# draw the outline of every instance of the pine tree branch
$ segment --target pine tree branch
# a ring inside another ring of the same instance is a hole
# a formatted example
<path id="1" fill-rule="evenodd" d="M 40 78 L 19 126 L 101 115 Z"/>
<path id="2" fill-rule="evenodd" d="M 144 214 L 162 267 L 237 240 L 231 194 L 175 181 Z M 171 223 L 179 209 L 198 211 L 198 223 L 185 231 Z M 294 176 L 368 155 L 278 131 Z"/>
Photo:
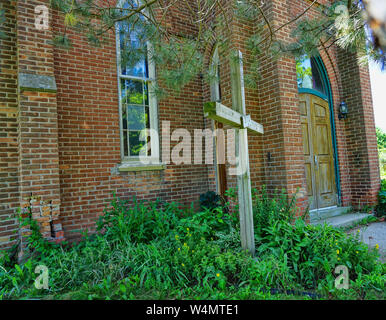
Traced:
<path id="1" fill-rule="evenodd" d="M 292 19 L 286 23 L 283 24 L 272 32 L 274 35 L 281 30 L 287 26 L 292 24 L 299 20 L 302 17 L 319 1 L 315 0 L 304 10 L 304 11 L 293 19 Z M 271 35 L 271 34 L 267 36 L 261 41 L 257 44 L 258 46 L 260 45 L 269 39 L 270 39 Z"/>

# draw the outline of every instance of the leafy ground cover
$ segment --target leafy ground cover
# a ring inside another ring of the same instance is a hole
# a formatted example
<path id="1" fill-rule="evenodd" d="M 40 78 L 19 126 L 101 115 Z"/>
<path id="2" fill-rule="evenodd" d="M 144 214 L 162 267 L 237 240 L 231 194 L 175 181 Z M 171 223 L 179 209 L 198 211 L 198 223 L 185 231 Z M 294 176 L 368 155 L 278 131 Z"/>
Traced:
<path id="1" fill-rule="evenodd" d="M 115 198 L 97 223 L 97 234 L 83 234 L 83 240 L 76 244 L 55 245 L 47 242 L 39 235 L 36 223 L 31 220 L 26 221 L 34 232 L 29 241 L 29 258 L 22 264 L 17 264 L 9 253 L 0 258 L 0 298 L 5 299 L 385 299 L 386 266 L 379 261 L 377 249 L 370 249 L 354 236 L 349 236 L 343 231 L 327 226 L 310 226 L 301 218 L 296 218 L 296 208 L 293 199 L 288 199 L 284 192 L 269 198 L 264 188 L 260 191 L 254 190 L 254 217 L 257 253 L 254 259 L 241 250 L 237 214 L 225 208 L 219 203 L 197 212 L 191 209 L 182 209 L 175 203 L 128 201 Z M 350 276 L 349 289 L 341 291 L 335 287 L 335 268 L 340 264 L 348 267 Z M 34 269 L 40 265 L 47 266 L 49 273 L 48 289 L 36 289 L 34 283 L 37 276 Z M 235 193 L 231 191 L 229 195 L 231 199 Z"/>
<path id="2" fill-rule="evenodd" d="M 376 213 L 377 216 L 380 217 L 386 216 L 386 180 L 382 180 L 381 183 L 381 187 L 378 196 L 378 204 L 375 209 Z"/>

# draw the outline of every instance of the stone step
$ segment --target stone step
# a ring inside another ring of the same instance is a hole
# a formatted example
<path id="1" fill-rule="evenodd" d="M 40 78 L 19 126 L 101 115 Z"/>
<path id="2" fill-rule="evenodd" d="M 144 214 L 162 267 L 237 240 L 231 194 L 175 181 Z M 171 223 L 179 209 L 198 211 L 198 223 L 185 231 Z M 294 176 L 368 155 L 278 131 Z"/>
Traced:
<path id="1" fill-rule="evenodd" d="M 339 216 L 347 213 L 352 209 L 349 207 L 333 207 L 335 208 L 324 209 L 314 210 L 310 212 L 310 216 L 311 222 L 315 221 L 322 220 L 332 217 Z"/>
<path id="2" fill-rule="evenodd" d="M 325 223 L 334 227 L 339 228 L 346 227 L 350 227 L 355 225 L 362 220 L 370 216 L 370 214 L 356 213 L 347 213 L 345 214 L 344 214 L 327 218 L 324 219 L 311 221 L 311 224 L 316 225 Z"/>

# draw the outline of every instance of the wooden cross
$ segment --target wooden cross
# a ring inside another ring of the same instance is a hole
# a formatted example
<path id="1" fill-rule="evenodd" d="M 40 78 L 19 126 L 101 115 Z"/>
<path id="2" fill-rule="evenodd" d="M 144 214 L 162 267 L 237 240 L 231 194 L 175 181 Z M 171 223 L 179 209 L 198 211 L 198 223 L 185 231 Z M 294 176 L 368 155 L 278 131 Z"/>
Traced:
<path id="1" fill-rule="evenodd" d="M 238 160 L 237 167 L 237 180 L 240 218 L 240 235 L 242 248 L 248 251 L 253 257 L 255 254 L 254 231 L 253 222 L 252 196 L 251 189 L 248 141 L 248 131 L 255 134 L 259 133 L 263 134 L 264 132 L 262 125 L 252 120 L 250 115 L 246 115 L 245 95 L 244 86 L 243 66 L 242 61 L 242 53 L 238 50 L 238 55 L 235 60 L 231 62 L 232 96 L 232 101 L 233 109 L 229 108 L 217 102 L 211 102 L 205 103 L 204 108 L 205 117 L 209 118 L 228 125 L 236 129 L 235 142 L 236 149 L 235 155 Z"/>

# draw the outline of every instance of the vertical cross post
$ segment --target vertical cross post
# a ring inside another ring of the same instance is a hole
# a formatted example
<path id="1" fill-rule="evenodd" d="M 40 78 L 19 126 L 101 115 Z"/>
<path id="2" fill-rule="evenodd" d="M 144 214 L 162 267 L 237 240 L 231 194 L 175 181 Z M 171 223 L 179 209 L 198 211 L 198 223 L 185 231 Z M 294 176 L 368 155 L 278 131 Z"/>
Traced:
<path id="1" fill-rule="evenodd" d="M 239 203 L 240 225 L 240 233 L 242 248 L 248 251 L 253 257 L 255 254 L 254 229 L 253 219 L 252 198 L 250 175 L 248 139 L 247 128 L 240 129 L 236 128 L 236 133 L 235 154 L 238 161 L 237 174 L 238 197 Z M 246 109 L 244 85 L 244 79 L 242 57 L 241 51 L 238 51 L 236 58 L 231 60 L 232 101 L 232 109 L 243 115 L 245 120 Z"/>

